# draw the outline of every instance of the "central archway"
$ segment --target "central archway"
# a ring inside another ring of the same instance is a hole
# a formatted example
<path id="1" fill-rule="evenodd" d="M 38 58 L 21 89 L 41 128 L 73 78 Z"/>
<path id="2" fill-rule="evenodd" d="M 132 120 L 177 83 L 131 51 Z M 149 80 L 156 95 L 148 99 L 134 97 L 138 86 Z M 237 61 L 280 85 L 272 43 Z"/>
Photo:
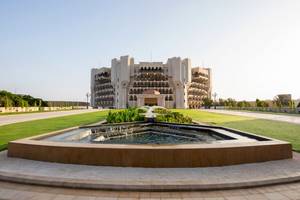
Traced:
<path id="1" fill-rule="evenodd" d="M 157 106 L 158 104 L 158 98 L 144 98 L 144 105 L 149 106 Z"/>

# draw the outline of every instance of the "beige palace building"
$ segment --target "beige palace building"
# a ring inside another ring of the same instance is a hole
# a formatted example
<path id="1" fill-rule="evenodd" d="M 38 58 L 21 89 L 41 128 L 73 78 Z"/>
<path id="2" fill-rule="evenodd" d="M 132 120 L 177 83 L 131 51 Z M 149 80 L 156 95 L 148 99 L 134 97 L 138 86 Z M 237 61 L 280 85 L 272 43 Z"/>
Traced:
<path id="1" fill-rule="evenodd" d="M 187 58 L 183 59 L 179 57 L 169 58 L 166 63 L 160 62 L 143 62 L 135 63 L 133 58 L 129 56 L 121 56 L 119 59 L 115 58 L 111 60 L 111 67 L 93 68 L 91 71 L 91 104 L 93 107 L 110 108 L 118 108 L 137 107 L 145 105 L 156 105 L 168 108 L 199 108 L 202 104 L 203 98 L 211 97 L 211 68 L 195 67 L 191 67 L 191 60 Z"/>

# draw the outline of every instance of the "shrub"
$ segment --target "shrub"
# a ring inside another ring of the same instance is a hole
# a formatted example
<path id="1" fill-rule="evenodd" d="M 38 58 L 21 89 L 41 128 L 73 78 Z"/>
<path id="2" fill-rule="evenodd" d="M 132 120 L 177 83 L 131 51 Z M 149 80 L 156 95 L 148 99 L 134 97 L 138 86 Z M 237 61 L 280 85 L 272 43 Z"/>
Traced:
<path id="1" fill-rule="evenodd" d="M 161 114 L 163 114 L 172 113 L 166 109 L 162 108 L 155 108 L 153 112 L 156 113 Z"/>
<path id="2" fill-rule="evenodd" d="M 192 119 L 189 117 L 177 112 L 173 112 L 166 110 L 167 113 L 166 114 L 162 114 L 157 116 L 156 119 L 157 122 L 163 122 L 180 123 L 192 123 Z"/>
<path id="3" fill-rule="evenodd" d="M 139 109 L 134 108 L 130 108 L 122 111 L 114 112 L 109 111 L 109 112 L 106 119 L 107 123 L 116 123 L 129 122 L 140 121 L 144 121 L 144 116 L 140 115 L 140 113 Z"/>
<path id="4" fill-rule="evenodd" d="M 146 113 L 147 111 L 147 109 L 145 108 L 138 108 L 137 111 L 138 109 L 138 113 Z"/>

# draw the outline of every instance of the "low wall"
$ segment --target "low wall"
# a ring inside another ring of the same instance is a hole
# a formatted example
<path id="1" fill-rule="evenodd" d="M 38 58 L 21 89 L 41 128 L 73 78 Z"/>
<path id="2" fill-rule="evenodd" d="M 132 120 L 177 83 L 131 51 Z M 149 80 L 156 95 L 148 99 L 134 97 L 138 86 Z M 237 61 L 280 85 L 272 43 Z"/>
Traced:
<path id="1" fill-rule="evenodd" d="M 217 109 L 230 110 L 239 110 L 244 111 L 242 110 L 248 111 L 252 111 L 269 112 L 285 113 L 289 113 L 293 114 L 298 113 L 300 114 L 300 108 L 291 108 L 285 107 L 281 108 L 265 107 L 241 107 L 224 107 L 218 106 Z M 212 109 L 215 107 L 211 107 Z"/>
<path id="2" fill-rule="evenodd" d="M 47 111 L 57 111 L 64 110 L 81 109 L 86 109 L 86 106 L 71 106 L 67 107 L 0 107 L 0 113 L 13 113 L 26 112 L 30 112 Z"/>

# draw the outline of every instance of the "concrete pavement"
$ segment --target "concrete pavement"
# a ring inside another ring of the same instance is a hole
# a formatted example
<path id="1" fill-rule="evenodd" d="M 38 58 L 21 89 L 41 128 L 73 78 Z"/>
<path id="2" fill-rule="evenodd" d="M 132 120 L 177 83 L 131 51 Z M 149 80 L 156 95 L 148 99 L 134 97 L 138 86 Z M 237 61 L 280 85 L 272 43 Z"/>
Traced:
<path id="1" fill-rule="evenodd" d="M 99 190 L 77 189 L 67 188 L 49 187 L 32 185 L 11 183 L 0 181 L 0 199 L 11 200 L 140 200 L 159 200 L 163 199 L 190 200 L 300 200 L 300 183 L 294 183 L 279 185 L 268 186 L 244 189 L 203 191 L 179 192 L 148 192 L 126 191 L 113 191 Z"/>
<path id="2" fill-rule="evenodd" d="M 227 114 L 234 115 L 249 117 L 263 119 L 279 121 L 292 123 L 299 124 L 300 124 L 300 115 L 298 116 L 287 115 L 281 114 L 262 113 L 255 112 L 237 111 L 229 110 L 207 109 L 206 109 L 202 111 L 205 111 L 215 113 Z"/>
<path id="3" fill-rule="evenodd" d="M 92 109 L 85 109 L 83 110 L 78 110 L 60 111 L 48 112 L 32 113 L 24 114 L 8 115 L 4 115 L 0 116 L 0 126 L 15 123 L 29 121 L 34 120 L 50 118 L 65 116 L 70 115 L 86 113 L 98 111 L 100 110 Z"/>

